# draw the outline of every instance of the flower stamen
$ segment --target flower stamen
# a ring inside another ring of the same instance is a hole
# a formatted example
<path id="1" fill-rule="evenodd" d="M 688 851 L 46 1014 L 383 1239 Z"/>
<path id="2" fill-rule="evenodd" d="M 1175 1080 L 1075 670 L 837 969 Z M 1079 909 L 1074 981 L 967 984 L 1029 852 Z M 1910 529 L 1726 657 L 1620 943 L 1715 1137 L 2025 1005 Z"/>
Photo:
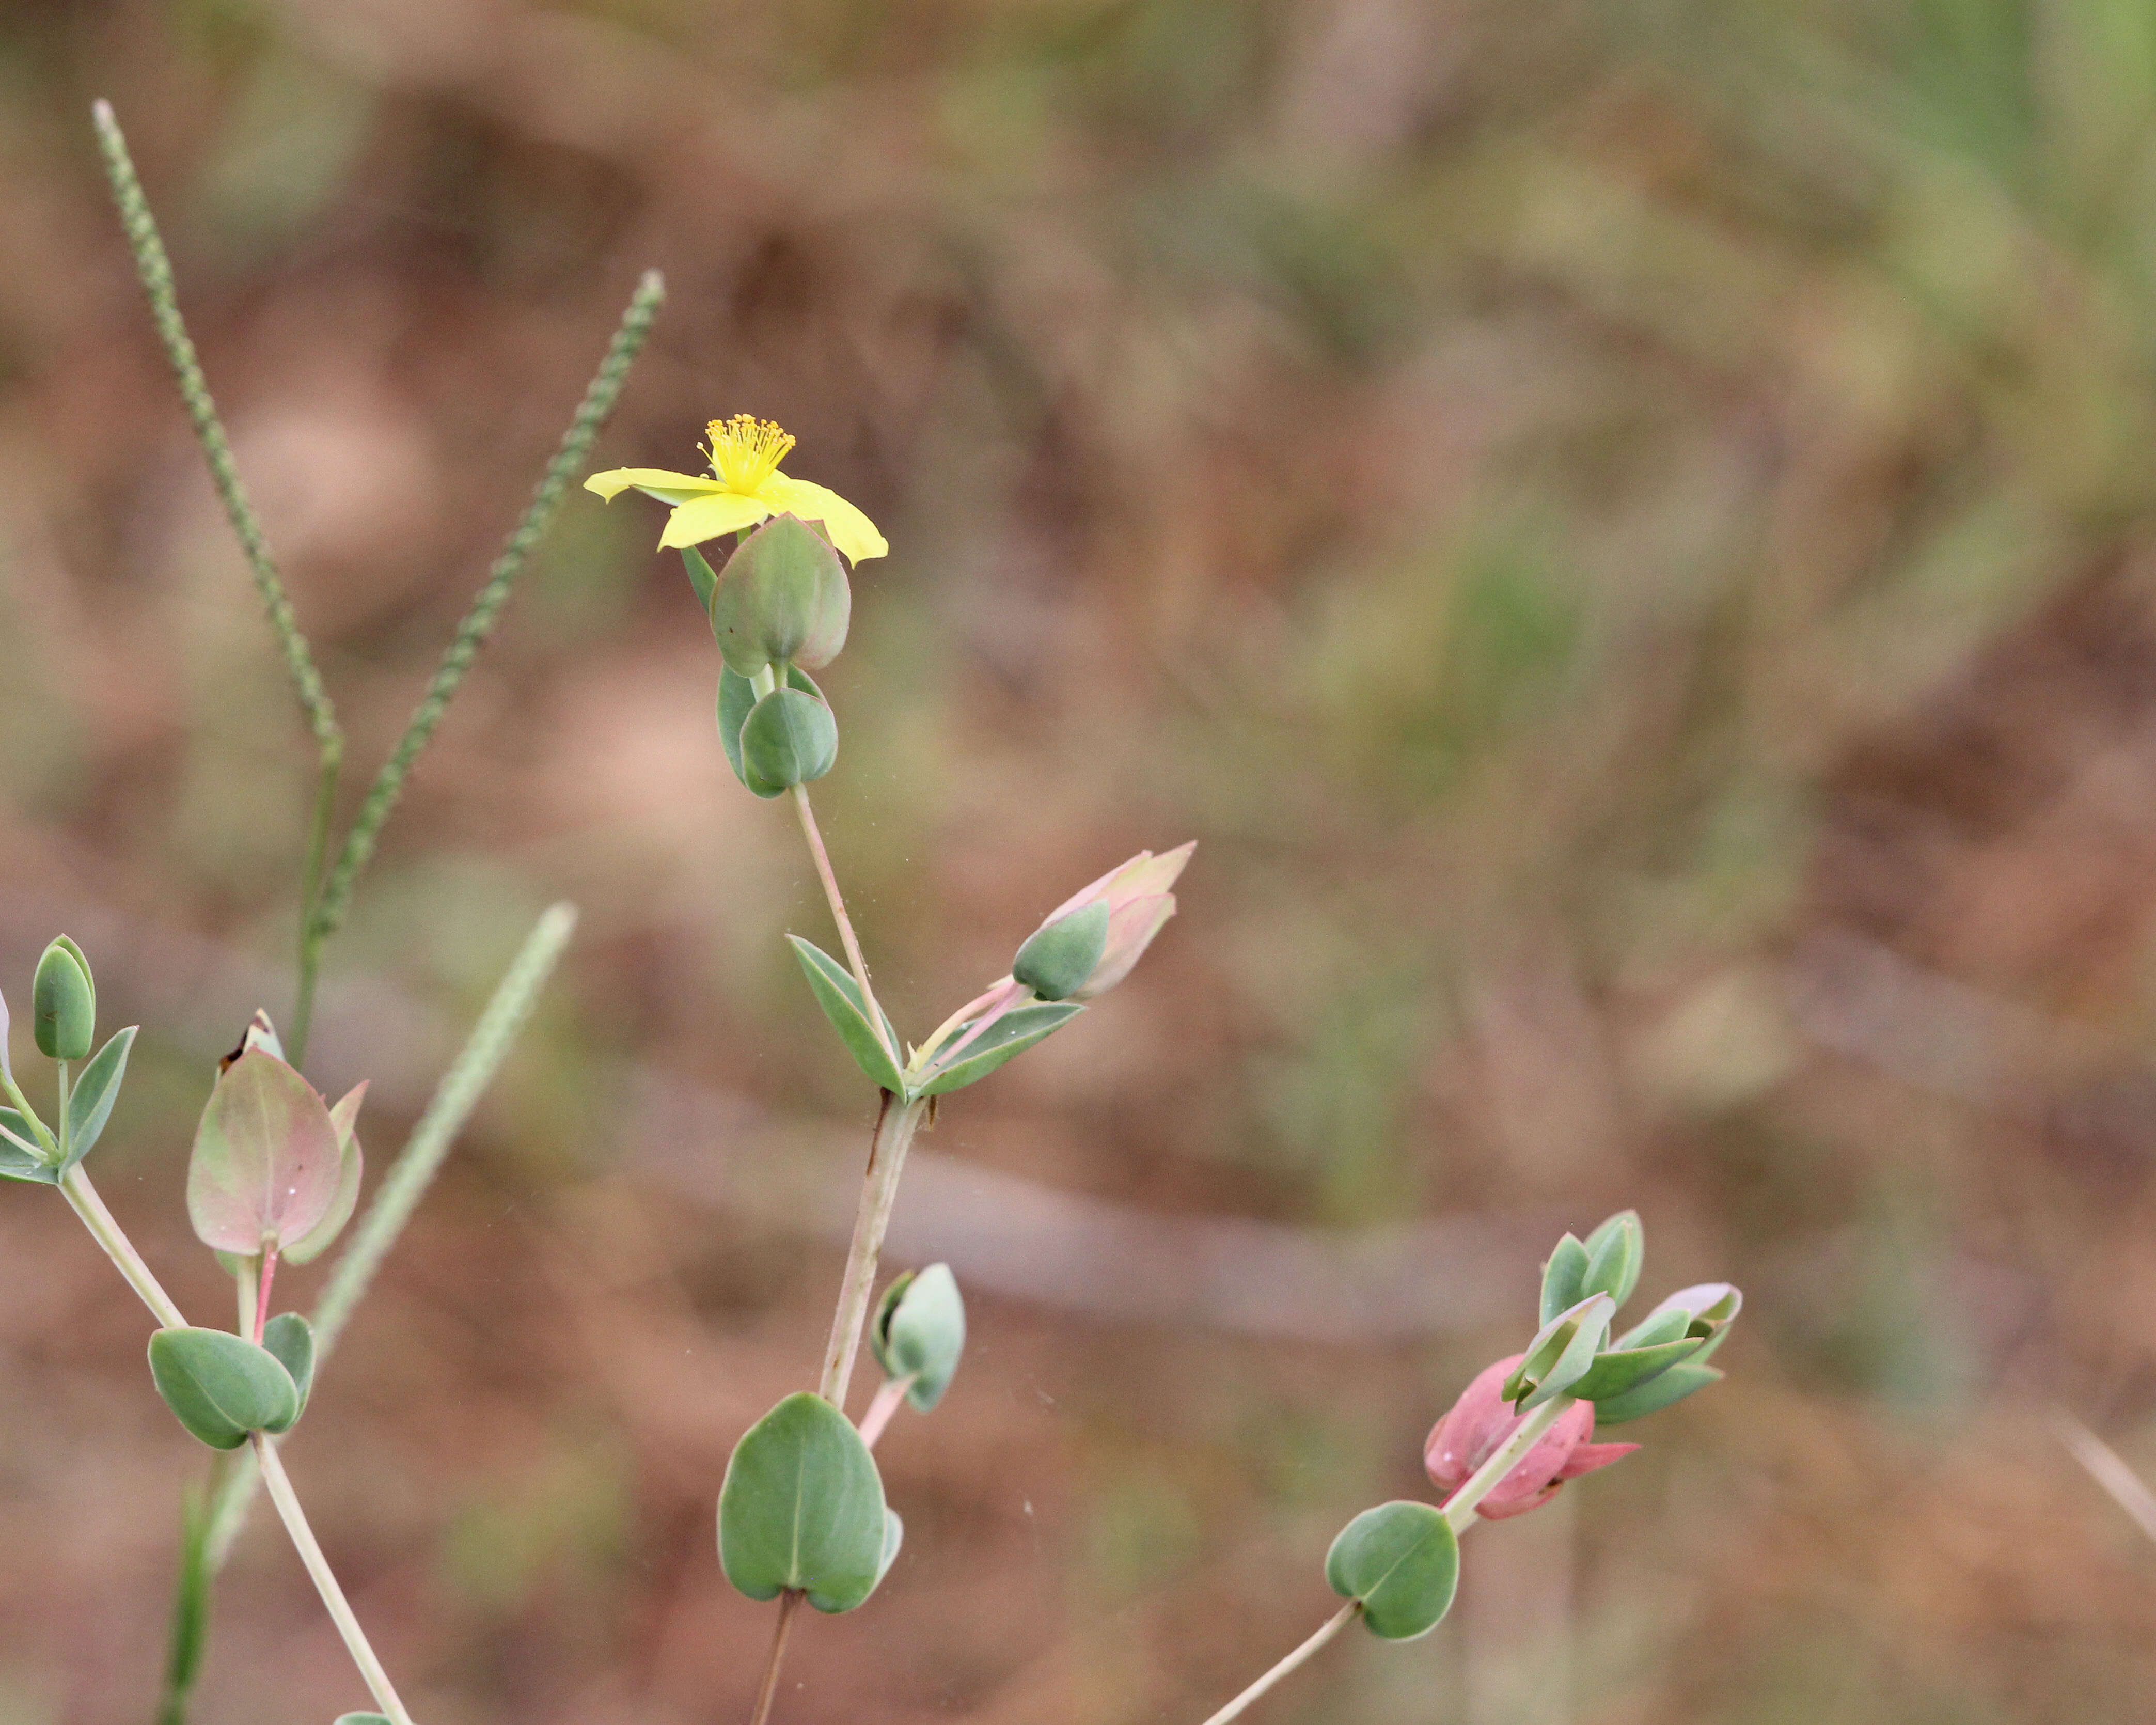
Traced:
<path id="1" fill-rule="evenodd" d="M 773 474 L 797 441 L 774 423 L 739 413 L 728 419 L 711 421 L 706 425 L 712 473 L 732 491 L 752 496 Z"/>

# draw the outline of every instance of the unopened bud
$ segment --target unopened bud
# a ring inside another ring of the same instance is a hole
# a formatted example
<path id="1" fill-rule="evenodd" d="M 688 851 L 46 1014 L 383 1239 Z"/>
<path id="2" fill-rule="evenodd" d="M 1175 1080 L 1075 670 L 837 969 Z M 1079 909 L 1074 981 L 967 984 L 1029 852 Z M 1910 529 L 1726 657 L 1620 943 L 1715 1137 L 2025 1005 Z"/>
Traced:
<path id="1" fill-rule="evenodd" d="M 1595 1229 L 1584 1243 L 1587 1260 L 1579 1288 L 1579 1296 L 1606 1292 L 1620 1308 L 1635 1289 L 1644 1265 L 1644 1230 L 1636 1210 L 1626 1210 L 1612 1216 Z"/>
<path id="2" fill-rule="evenodd" d="M 750 534 L 720 571 L 708 603 L 711 625 L 728 666 L 747 677 L 773 664 L 795 663 L 812 670 L 828 663 L 844 645 L 850 615 L 850 589 L 844 565 L 828 542 L 794 515 L 776 515 Z"/>
<path id="3" fill-rule="evenodd" d="M 1106 945 L 1111 916 L 1110 906 L 1104 901 L 1098 901 L 1045 926 L 1023 943 L 1011 968 L 1012 979 L 1030 988 L 1040 1000 L 1060 1002 L 1078 991 L 1095 973 Z"/>
<path id="4" fill-rule="evenodd" d="M 33 988 L 33 1032 L 38 1048 L 49 1058 L 70 1061 L 87 1059 L 94 1045 L 96 1013 L 94 982 L 88 961 L 74 942 L 64 934 L 51 942 L 41 957 L 35 973 Z"/>
<path id="5" fill-rule="evenodd" d="M 789 686 L 762 697 L 752 709 L 742 728 L 741 742 L 743 778 L 749 788 L 761 796 L 773 796 L 789 787 L 815 781 L 831 771 L 838 750 L 838 730 L 829 707 L 815 697 Z"/>

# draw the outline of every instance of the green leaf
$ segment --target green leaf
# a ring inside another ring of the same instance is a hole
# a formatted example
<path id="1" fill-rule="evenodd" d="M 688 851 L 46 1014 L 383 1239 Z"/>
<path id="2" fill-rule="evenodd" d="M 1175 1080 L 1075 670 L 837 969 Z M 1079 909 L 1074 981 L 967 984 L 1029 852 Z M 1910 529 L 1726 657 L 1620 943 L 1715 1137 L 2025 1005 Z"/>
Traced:
<path id="1" fill-rule="evenodd" d="M 316 1355 L 312 1326 L 304 1316 L 295 1312 L 284 1312 L 270 1317 L 264 1327 L 262 1347 L 282 1365 L 293 1383 L 297 1399 L 291 1423 L 295 1423 L 305 1410 L 311 1392 Z M 265 1427 L 275 1433 L 290 1429 L 290 1425 Z"/>
<path id="2" fill-rule="evenodd" d="M 724 752 L 737 778 L 759 796 L 768 798 L 783 794 L 785 786 L 752 785 L 743 767 L 741 747 L 742 729 L 758 699 L 750 679 L 726 666 L 721 670 L 717 694 L 717 726 Z M 796 667 L 788 667 L 788 685 L 823 701 L 820 689 L 807 674 Z"/>
<path id="3" fill-rule="evenodd" d="M 870 1332 L 871 1348 L 880 1366 L 891 1378 L 912 1378 L 906 1399 L 917 1411 L 928 1412 L 937 1404 L 956 1372 L 963 1354 L 966 1334 L 966 1312 L 956 1280 L 947 1264 L 937 1263 L 916 1274 L 909 1272 L 894 1280 L 882 1301 Z"/>
<path id="4" fill-rule="evenodd" d="M 384 1715 L 373 1712 L 352 1712 L 339 1717 L 334 1725 L 393 1725 Z"/>
<path id="5" fill-rule="evenodd" d="M 1373 1633 L 1387 1639 L 1412 1639 L 1427 1633 L 1443 1619 L 1451 1604 L 1459 1579 L 1458 1539 L 1442 1512 L 1425 1503 L 1397 1500 L 1366 1511 L 1352 1520 L 1335 1540 L 1327 1558 L 1326 1578 L 1337 1594 L 1362 1602 L 1363 1623 Z"/>
<path id="6" fill-rule="evenodd" d="M 787 788 L 814 782 L 828 774 L 835 762 L 839 745 L 838 726 L 830 708 L 822 700 L 789 687 L 773 691 L 757 701 L 742 725 L 740 740 L 744 782 L 754 791 L 762 784 Z"/>
<path id="7" fill-rule="evenodd" d="M 1582 1287 L 1589 1260 L 1586 1248 L 1577 1237 L 1568 1232 L 1560 1240 L 1544 1267 L 1538 1322 L 1546 1325 L 1580 1301 L 1586 1292 Z"/>
<path id="8" fill-rule="evenodd" d="M 874 1032 L 854 978 L 845 968 L 806 939 L 788 936 L 819 1006 L 865 1075 L 882 1089 L 905 1098 L 908 1094 L 906 1080 Z M 884 1025 L 892 1049 L 902 1046 L 886 1016 Z"/>
<path id="9" fill-rule="evenodd" d="M 904 1536 L 903 1522 L 897 1512 L 886 1506 L 885 1536 L 876 1576 L 876 1585 L 880 1585 L 901 1550 Z"/>
<path id="10" fill-rule="evenodd" d="M 955 1063 L 932 1067 L 932 1076 L 914 1091 L 915 1096 L 935 1096 L 952 1091 L 975 1083 L 1009 1060 L 1040 1042 L 1086 1009 L 1076 1003 L 1039 1004 L 1017 1009 L 1005 1014 L 963 1050 Z"/>
<path id="11" fill-rule="evenodd" d="M 211 1247 L 249 1257 L 261 1252 L 266 1243 L 304 1240 L 336 1203 L 341 1172 L 338 1136 L 326 1104 L 294 1068 L 268 1053 L 254 1050 L 242 1055 L 218 1080 L 199 1122 L 188 1173 L 186 1200 L 198 1236 Z"/>
<path id="12" fill-rule="evenodd" d="M 63 1172 L 57 1163 L 49 1161 L 36 1141 L 36 1134 L 29 1122 L 16 1110 L 0 1106 L 0 1178 L 56 1185 Z"/>
<path id="13" fill-rule="evenodd" d="M 300 1266 L 312 1261 L 336 1239 L 357 1208 L 363 1173 L 363 1153 L 357 1131 L 357 1119 L 369 1083 L 364 1081 L 330 1109 L 330 1117 L 339 1145 L 339 1176 L 335 1196 L 321 1221 L 299 1239 L 285 1245 L 283 1255 L 289 1261 Z"/>
<path id="14" fill-rule="evenodd" d="M 161 1329 L 151 1337 L 147 1353 L 157 1392 L 190 1434 L 215 1449 L 239 1448 L 254 1430 L 281 1430 L 289 1427 L 299 1411 L 297 1389 L 284 1365 L 267 1350 L 227 1332 L 200 1328 Z"/>
<path id="15" fill-rule="evenodd" d="M 1598 1356 L 1588 1371 L 1569 1387 L 1568 1393 L 1578 1399 L 1602 1403 L 1631 1391 L 1696 1353 L 1705 1344 L 1698 1338 L 1682 1338 L 1647 1348 L 1605 1351 Z"/>
<path id="16" fill-rule="evenodd" d="M 684 547 L 680 553 L 700 605 L 708 616 L 712 596 L 717 586 L 717 576 L 700 550 L 694 547 Z"/>
<path id="17" fill-rule="evenodd" d="M 1609 1217 L 1593 1231 L 1584 1244 L 1589 1261 L 1579 1289 L 1581 1297 L 1598 1292 L 1608 1294 L 1620 1308 L 1635 1291 L 1644 1265 L 1644 1230 L 1637 1211 L 1626 1210 Z"/>
<path id="18" fill-rule="evenodd" d="M 119 1094 L 128 1057 L 138 1029 L 130 1026 L 114 1034 L 83 1070 L 70 1094 L 69 1106 L 69 1137 L 68 1164 L 70 1168 L 80 1163 L 101 1136 Z"/>
<path id="19" fill-rule="evenodd" d="M 1596 1294 L 1581 1301 L 1547 1324 L 1532 1342 L 1502 1389 L 1505 1399 L 1516 1403 L 1517 1412 L 1527 1412 L 1565 1391 L 1587 1373 L 1605 1338 L 1614 1306 L 1607 1294 Z"/>
<path id="20" fill-rule="evenodd" d="M 752 1599 L 766 1600 L 788 1589 L 800 1589 L 816 1609 L 830 1614 L 851 1610 L 867 1599 L 880 1574 L 888 1532 L 883 1489 L 872 1455 L 853 1425 L 830 1403 L 805 1391 L 786 1398 L 743 1436 L 730 1460 L 719 1501 L 718 1539 L 721 1566 L 732 1584 Z"/>
<path id="21" fill-rule="evenodd" d="M 1106 901 L 1099 901 L 1042 927 L 1023 944 L 1012 964 L 1012 979 L 1029 988 L 1043 1001 L 1062 1001 L 1078 991 L 1091 978 L 1105 952 L 1110 923 L 1110 907 Z"/>
<path id="22" fill-rule="evenodd" d="M 1646 1319 L 1614 1341 L 1611 1347 L 1617 1350 L 1632 1350 L 1657 1346 L 1686 1337 L 1689 1334 L 1690 1314 L 1681 1310 L 1659 1308 Z"/>
<path id="23" fill-rule="evenodd" d="M 1692 1360 L 1676 1364 L 1627 1393 L 1596 1403 L 1595 1429 L 1618 1425 L 1655 1413 L 1721 1379 L 1726 1375 L 1719 1368 L 1702 1365 Z"/>

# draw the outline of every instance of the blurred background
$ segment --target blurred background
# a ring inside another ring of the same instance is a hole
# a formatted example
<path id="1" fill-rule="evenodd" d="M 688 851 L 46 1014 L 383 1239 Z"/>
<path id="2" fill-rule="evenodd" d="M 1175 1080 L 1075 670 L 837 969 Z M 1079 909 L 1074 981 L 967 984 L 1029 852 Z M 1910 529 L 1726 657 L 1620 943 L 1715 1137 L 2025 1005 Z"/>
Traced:
<path id="1" fill-rule="evenodd" d="M 0 976 L 21 1012 L 36 951 L 63 927 L 90 951 L 108 1022 L 146 1025 L 97 1178 L 183 1306 L 223 1322 L 230 1295 L 179 1203 L 191 1122 L 251 1009 L 286 1014 L 311 754 L 151 330 L 93 152 L 89 103 L 110 97 L 132 141 L 238 453 L 351 736 L 347 819 L 562 427 L 639 271 L 662 268 L 672 295 L 594 464 L 690 467 L 706 418 L 752 411 L 799 436 L 789 469 L 860 502 L 894 546 L 860 572 L 852 647 L 825 675 L 845 743 L 818 800 L 886 1002 L 916 1038 L 998 974 L 1045 911 L 1130 852 L 1199 839 L 1178 916 L 1132 980 L 1054 1041 L 944 1109 L 902 1196 L 886 1267 L 952 1261 L 973 1316 L 968 1363 L 932 1420 L 903 1414 L 879 1451 L 909 1543 L 870 1608 L 798 1630 L 781 1720 L 1194 1725 L 1327 1615 L 1326 1544 L 1366 1504 L 1419 1492 L 1422 1436 L 1473 1372 L 1530 1333 L 1537 1265 L 1558 1233 L 1636 1204 L 1650 1242 L 1644 1296 L 1730 1274 L 1751 1296 L 1720 1388 L 1625 1433 L 1646 1448 L 1528 1518 L 1474 1532 L 1458 1610 L 1428 1642 L 1342 1640 L 1252 1717 L 1395 1725 L 2140 1721 L 2156 1678 L 2156 1550 L 2067 1456 L 2049 1422 L 2063 1409 L 2156 1470 L 2156 8 L 2145 0 L 902 0 L 0 1 Z M 375 1082 L 364 1135 L 379 1172 L 538 910 L 571 897 L 584 921 L 538 1019 L 326 1373 L 288 1463 L 362 1615 L 427 1725 L 745 1718 L 771 1626 L 717 1572 L 712 1502 L 739 1432 L 814 1372 L 872 1110 L 779 937 L 836 943 L 791 822 L 732 782 L 711 732 L 716 655 L 649 502 L 574 495 L 417 775 L 329 961 L 312 1075 Z M 0 1190 L 0 1725 L 150 1725 L 185 1488 L 205 1463 L 148 1389 L 144 1314 L 51 1193 Z M 197 1717 L 208 1725 L 328 1719 L 364 1696 L 279 1530 L 258 1515 L 224 1579 Z"/>

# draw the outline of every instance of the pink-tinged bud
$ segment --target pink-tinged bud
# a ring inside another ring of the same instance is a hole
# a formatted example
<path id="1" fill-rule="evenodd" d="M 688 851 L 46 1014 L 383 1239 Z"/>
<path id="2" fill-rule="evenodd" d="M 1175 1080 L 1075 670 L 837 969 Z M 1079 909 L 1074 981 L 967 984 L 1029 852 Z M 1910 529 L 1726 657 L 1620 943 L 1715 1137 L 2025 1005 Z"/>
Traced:
<path id="1" fill-rule="evenodd" d="M 1145 850 L 1080 891 L 1044 920 L 1043 928 L 1096 903 L 1105 903 L 1109 910 L 1108 932 L 1101 956 L 1086 981 L 1066 998 L 1084 1002 L 1107 991 L 1125 978 L 1177 908 L 1172 888 L 1195 849 L 1192 841 L 1159 856 Z"/>
<path id="2" fill-rule="evenodd" d="M 1594 1407 L 1584 1400 L 1569 1408 L 1477 1505 L 1478 1514 L 1494 1521 L 1524 1513 L 1550 1500 L 1563 1482 L 1613 1463 L 1639 1447 L 1635 1443 L 1594 1445 Z M 1526 1416 L 1516 1415 L 1502 1397 L 1502 1385 L 1524 1355 L 1512 1355 L 1497 1362 L 1479 1374 L 1431 1432 L 1425 1445 L 1425 1466 L 1433 1482 L 1449 1497 L 1519 1428 Z"/>

